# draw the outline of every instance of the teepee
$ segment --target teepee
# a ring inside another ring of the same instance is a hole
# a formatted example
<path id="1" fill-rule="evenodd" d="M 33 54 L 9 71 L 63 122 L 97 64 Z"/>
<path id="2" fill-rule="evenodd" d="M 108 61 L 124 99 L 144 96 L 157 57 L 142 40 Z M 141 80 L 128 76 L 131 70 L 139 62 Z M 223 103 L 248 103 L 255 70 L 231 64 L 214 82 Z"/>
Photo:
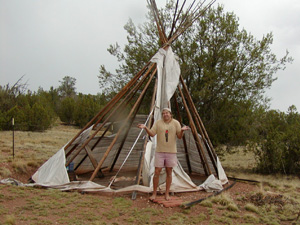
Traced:
<path id="1" fill-rule="evenodd" d="M 178 158 L 179 164 L 173 171 L 173 182 L 170 190 L 175 192 L 200 190 L 202 182 L 209 176 L 217 177 L 223 184 L 227 182 L 227 178 L 224 172 L 200 117 L 197 111 L 180 71 L 177 56 L 173 53 L 171 45 L 179 36 L 213 4 L 215 0 L 211 1 L 207 4 L 203 1 L 198 3 L 194 0 L 188 8 L 184 10 L 186 1 L 180 6 L 177 0 L 172 26 L 168 35 L 165 32 L 164 25 L 158 11 L 155 0 L 149 0 L 148 3 L 153 13 L 162 47 L 150 60 L 112 99 L 100 112 L 91 119 L 81 131 L 41 167 L 31 178 L 37 183 L 46 186 L 53 186 L 63 189 L 83 189 L 87 191 L 139 191 L 150 192 L 152 188 L 152 178 L 154 170 L 153 159 L 156 143 L 156 138 L 150 139 L 143 130 L 137 129 L 137 124 L 142 123 L 151 127 L 156 120 L 160 119 L 162 108 L 171 107 L 174 115 L 178 121 L 182 123 L 180 110 L 184 109 L 187 115 L 188 123 L 191 129 L 185 133 L 183 138 L 177 141 Z M 151 93 L 151 102 L 148 115 L 139 115 L 139 110 L 144 98 Z M 164 186 L 165 174 L 162 172 L 159 187 L 163 192 Z M 71 174 L 75 181 L 70 182 Z"/>

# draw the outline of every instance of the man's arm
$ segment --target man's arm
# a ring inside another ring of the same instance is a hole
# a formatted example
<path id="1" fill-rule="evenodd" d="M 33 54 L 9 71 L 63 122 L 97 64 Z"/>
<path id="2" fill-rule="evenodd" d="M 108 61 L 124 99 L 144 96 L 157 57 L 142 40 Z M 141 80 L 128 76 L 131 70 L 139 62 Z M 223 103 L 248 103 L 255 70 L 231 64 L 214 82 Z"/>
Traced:
<path id="1" fill-rule="evenodd" d="M 182 127 L 180 132 L 178 133 L 177 134 L 177 138 L 180 139 L 184 136 L 183 135 L 184 131 L 191 129 L 187 126 L 183 126 L 185 127 Z"/>
<path id="2" fill-rule="evenodd" d="M 145 130 L 149 136 L 153 137 L 154 135 L 155 137 L 155 133 L 146 126 L 143 124 L 138 124 L 138 127 L 141 129 L 145 129 Z"/>

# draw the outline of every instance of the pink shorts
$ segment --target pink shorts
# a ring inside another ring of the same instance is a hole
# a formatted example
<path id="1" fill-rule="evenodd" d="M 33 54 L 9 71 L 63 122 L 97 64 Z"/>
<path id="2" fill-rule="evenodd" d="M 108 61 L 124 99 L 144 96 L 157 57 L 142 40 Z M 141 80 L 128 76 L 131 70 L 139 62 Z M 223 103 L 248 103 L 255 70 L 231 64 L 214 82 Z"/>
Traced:
<path id="1" fill-rule="evenodd" d="M 173 167 L 177 166 L 177 158 L 176 153 L 170 153 L 160 152 L 156 152 L 155 155 L 155 167 L 163 168 L 164 167 Z"/>

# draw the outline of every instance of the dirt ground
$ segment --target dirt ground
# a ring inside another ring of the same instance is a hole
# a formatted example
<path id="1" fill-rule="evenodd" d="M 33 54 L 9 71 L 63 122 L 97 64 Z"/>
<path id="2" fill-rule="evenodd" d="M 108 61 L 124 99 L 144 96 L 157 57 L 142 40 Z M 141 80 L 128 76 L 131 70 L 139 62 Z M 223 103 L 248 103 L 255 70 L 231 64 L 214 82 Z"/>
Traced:
<path id="1" fill-rule="evenodd" d="M 152 213 L 151 220 L 154 224 L 169 224 L 172 222 L 167 222 L 176 215 L 184 215 L 188 212 L 187 216 L 191 218 L 196 217 L 200 214 L 209 215 L 212 209 L 196 204 L 187 209 L 179 206 L 167 208 L 160 204 L 149 201 L 150 194 L 141 193 L 137 193 L 135 201 L 131 199 L 132 193 L 113 194 L 105 193 L 87 193 L 83 194 L 79 193 L 75 195 L 71 192 L 66 192 L 62 200 L 66 202 L 68 198 L 74 198 L 74 204 L 68 204 L 68 212 L 65 214 L 70 218 L 78 218 L 78 224 L 83 224 L 85 216 L 78 217 L 78 213 L 83 213 L 88 208 L 88 215 L 95 215 L 95 218 L 99 218 L 98 222 L 88 222 L 85 224 L 142 224 L 142 222 L 127 222 L 128 218 L 128 214 L 121 209 L 116 209 L 119 213 L 117 217 L 112 218 L 108 216 L 112 211 L 112 207 L 116 198 L 121 198 L 131 202 L 130 206 L 126 211 L 146 210 L 161 213 Z M 59 205 L 56 210 L 54 206 L 51 213 L 43 212 L 47 215 L 45 219 L 43 215 L 34 215 L 35 210 L 27 210 L 29 202 L 37 197 L 37 195 L 41 196 L 40 201 L 52 201 L 51 196 L 47 194 L 50 190 L 37 188 L 30 188 L 14 187 L 7 185 L 0 184 L 1 191 L 0 198 L 0 216 L 2 208 L 6 209 L 6 215 L 15 215 L 15 222 L 11 224 L 72 224 L 66 221 L 64 222 L 59 214 Z M 256 185 L 241 182 L 237 182 L 229 189 L 225 192 L 234 198 L 252 192 L 259 187 Z M 181 199 L 183 203 L 188 203 L 205 198 L 213 194 L 202 191 L 197 192 L 179 193 L 174 193 L 174 196 Z M 25 184 L 28 183 L 28 180 L 37 168 L 30 168 L 26 173 L 20 174 L 13 170 L 12 163 L 2 162 L 1 167 L 5 167 L 12 172 L 11 177 Z M 99 205 L 93 206 L 89 205 L 94 203 L 89 203 L 91 198 L 100 202 L 106 207 Z M 215 209 L 214 218 L 219 214 L 221 216 L 223 212 Z M 211 224 L 211 219 L 206 221 L 201 221 L 201 224 Z M 39 207 L 43 208 L 43 206 L 39 206 L 40 202 L 35 202 L 33 207 Z M 17 195 L 13 194 L 20 191 L 25 194 Z M 0 222 L 4 222 L 5 217 L 1 217 Z M 231 180 L 225 187 L 233 183 Z M 39 222 L 35 220 L 41 220 L 47 222 Z M 33 221 L 27 218 L 35 218 Z M 17 212 L 20 216 L 16 216 Z M 181 224 L 187 224 L 183 222 Z"/>
<path id="2" fill-rule="evenodd" d="M 132 193 L 122 194 L 88 193 L 82 194 L 78 193 L 75 195 L 71 192 L 67 192 L 61 200 L 65 201 L 69 198 L 74 198 L 74 204 L 68 204 L 68 210 L 65 215 L 70 218 L 77 218 L 78 224 L 143 224 L 140 220 L 128 222 L 129 215 L 133 214 L 128 212 L 138 211 L 159 212 L 161 213 L 152 213 L 151 218 L 151 224 L 171 224 L 169 219 L 179 214 L 182 218 L 180 224 L 198 224 L 196 223 L 184 222 L 185 218 L 181 215 L 185 215 L 191 218 L 196 218 L 200 215 L 207 215 L 207 219 L 203 221 L 199 224 L 211 224 L 210 214 L 212 210 L 214 218 L 221 217 L 225 210 L 218 210 L 216 205 L 212 208 L 204 207 L 200 204 L 196 204 L 191 207 L 186 209 L 180 206 L 167 208 L 162 205 L 149 201 L 149 194 L 141 193 L 137 193 L 136 200 L 131 200 Z M 35 199 L 37 195 L 42 196 L 39 201 L 47 202 L 53 201 L 47 193 L 50 190 L 42 189 L 35 189 L 29 188 L 30 192 L 21 188 L 25 192 L 24 196 L 14 198 L 12 193 L 12 186 L 6 185 L 1 187 L 1 196 L 10 196 L 9 201 L 1 201 L 1 205 L 8 210 L 8 214 L 15 215 L 17 213 L 24 216 L 15 216 L 16 220 L 14 224 L 73 224 L 68 222 L 63 222 L 62 217 L 58 211 L 60 211 L 60 206 L 51 210 L 51 213 L 46 213 L 46 219 L 41 211 L 40 215 L 36 215 L 35 210 L 27 210 L 30 199 Z M 250 193 L 258 187 L 247 183 L 237 182 L 234 186 L 226 191 L 233 198 Z M 185 203 L 192 202 L 212 195 L 212 193 L 207 193 L 203 191 L 198 192 L 182 193 L 175 193 L 174 196 L 178 197 Z M 114 209 L 114 199 L 121 198 L 131 202 L 130 206 L 124 211 L 123 206 L 115 210 L 119 212 L 117 216 L 113 218 L 104 215 L 109 215 Z M 88 215 L 94 215 L 99 219 L 91 223 L 87 221 L 83 223 L 85 216 L 81 217 L 77 215 L 83 213 L 88 209 Z M 40 202 L 30 207 L 39 207 L 44 208 Z M 38 223 L 37 219 L 48 222 L 44 222 Z M 25 218 L 35 218 L 33 221 Z M 48 207 L 53 208 L 51 203 Z M 176 224 L 177 219 L 173 219 Z M 216 220 L 215 224 L 220 224 Z M 89 202 L 92 197 L 92 203 Z M 4 222 L 2 217 L 0 221 Z M 13 192 L 20 192 L 15 190 Z M 93 206 L 90 204 L 97 204 Z"/>
<path id="3" fill-rule="evenodd" d="M 188 208 L 182 206 L 170 207 L 167 208 L 160 204 L 149 201 L 150 194 L 138 193 L 135 200 L 131 199 L 132 193 L 113 194 L 105 193 L 84 193 L 65 192 L 62 197 L 53 197 L 49 189 L 13 187 L 10 185 L 0 185 L 0 201 L 1 207 L 6 209 L 8 215 L 14 215 L 15 220 L 13 224 L 174 224 L 230 224 L 224 216 L 224 210 L 221 205 L 215 205 L 208 207 L 197 203 Z M 243 195 L 246 200 L 246 196 L 259 190 L 259 185 L 247 182 L 235 182 L 231 179 L 225 188 L 231 185 L 232 187 L 223 192 L 236 202 L 238 202 L 240 210 L 237 214 L 247 214 L 248 212 L 242 207 L 247 203 L 239 200 Z M 199 200 L 213 195 L 215 193 L 208 193 L 204 191 L 180 193 L 174 193 L 174 196 L 181 199 L 185 204 Z M 13 173 L 11 177 L 24 183 L 28 183 L 28 179 L 34 172 L 33 168 L 25 174 L 21 175 Z M 125 206 L 121 204 L 118 206 L 115 202 L 117 198 L 126 200 Z M 58 203 L 53 203 L 53 198 L 59 198 L 58 201 L 66 202 L 63 207 Z M 234 218 L 234 224 L 243 224 L 243 219 Z M 1 218 L 0 222 L 4 223 L 5 216 Z M 11 165 L 7 164 L 0 166 L 7 166 L 10 170 Z M 72 199 L 72 204 L 67 203 L 71 197 Z M 205 219 L 197 220 L 201 217 L 205 217 Z M 87 219 L 92 215 L 92 219 Z M 71 218 L 76 218 L 76 220 L 71 220 Z M 146 213 L 148 217 L 144 217 Z M 138 217 L 135 213 L 139 214 Z"/>
<path id="4" fill-rule="evenodd" d="M 135 200 L 131 199 L 132 193 L 115 194 L 97 193 L 63 192 L 56 190 L 15 186 L 0 184 L 0 224 L 300 224 L 300 216 L 299 203 L 294 202 L 283 196 L 284 191 L 273 185 L 241 181 L 230 180 L 223 188 L 234 185 L 217 196 L 224 195 L 219 201 L 198 203 L 189 208 L 182 207 L 186 204 L 201 199 L 209 197 L 214 194 L 203 191 L 183 193 L 175 193 L 174 196 L 182 200 L 183 205 L 167 208 L 162 205 L 149 201 L 150 194 L 138 193 Z M 21 158 L 25 161 L 36 156 L 31 152 L 35 152 L 34 146 L 42 147 L 49 155 L 54 154 L 48 149 L 63 145 L 58 141 L 53 144 L 53 138 L 49 137 L 52 132 L 59 136 L 55 140 L 62 138 L 61 142 L 65 144 L 65 139 L 68 140 L 78 131 L 63 127 L 38 136 L 45 135 L 45 139 L 37 141 L 34 133 L 26 134 L 28 141 L 20 137 L 22 150 L 18 152 L 17 158 Z M 11 157 L 10 144 L 6 142 L 5 132 L 1 132 L 0 149 L 1 153 L 0 164 L 1 171 L 9 171 L 6 176 L 0 173 L 0 180 L 9 177 L 26 184 L 39 166 L 34 164 L 26 167 L 22 172 L 16 170 L 14 161 Z M 291 195 L 299 196 L 300 188 L 294 188 L 286 184 L 285 188 L 289 187 Z M 252 211 L 246 208 L 249 203 L 255 206 Z M 30 140 L 34 141 L 33 145 L 26 146 Z"/>

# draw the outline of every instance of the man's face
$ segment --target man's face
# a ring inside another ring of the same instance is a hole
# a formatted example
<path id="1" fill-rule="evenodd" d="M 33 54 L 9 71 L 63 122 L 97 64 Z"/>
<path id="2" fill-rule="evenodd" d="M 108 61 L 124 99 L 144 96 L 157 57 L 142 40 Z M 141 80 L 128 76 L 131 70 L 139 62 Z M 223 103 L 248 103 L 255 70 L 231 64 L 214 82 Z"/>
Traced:
<path id="1" fill-rule="evenodd" d="M 169 111 L 165 110 L 163 110 L 162 115 L 164 121 L 169 121 L 171 118 L 171 113 Z"/>

